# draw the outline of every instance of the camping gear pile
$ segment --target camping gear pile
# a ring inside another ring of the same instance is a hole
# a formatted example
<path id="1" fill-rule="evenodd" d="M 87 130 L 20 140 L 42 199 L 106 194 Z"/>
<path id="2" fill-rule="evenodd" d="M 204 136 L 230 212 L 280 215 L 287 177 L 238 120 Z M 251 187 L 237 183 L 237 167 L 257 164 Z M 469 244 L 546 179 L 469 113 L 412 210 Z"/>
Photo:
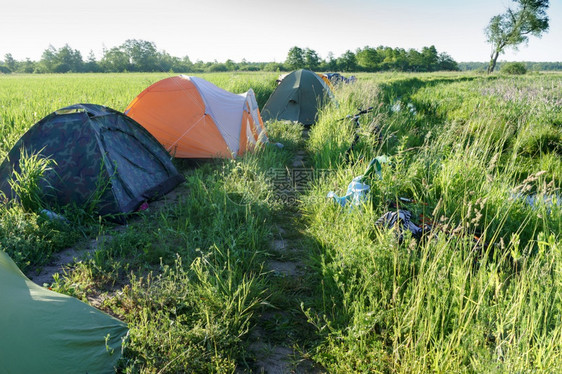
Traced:
<path id="1" fill-rule="evenodd" d="M 382 180 L 382 164 L 389 164 L 389 159 L 385 156 L 378 156 L 371 160 L 363 175 L 360 175 L 352 179 L 351 183 L 349 184 L 345 196 L 338 197 L 335 192 L 331 191 L 327 194 L 327 198 L 333 201 L 343 207 L 348 206 L 350 210 L 359 209 L 370 201 L 369 194 L 372 184 Z M 386 212 L 375 222 L 375 226 L 387 229 L 396 229 L 396 235 L 399 242 L 403 242 L 404 232 L 409 231 L 414 238 L 419 239 L 425 234 L 429 233 L 432 229 L 432 225 L 425 223 L 418 225 L 413 222 L 411 212 L 401 207 L 401 203 L 411 203 L 412 201 L 406 198 L 398 198 L 398 202 L 393 202 L 390 204 L 393 209 Z"/>
<path id="2" fill-rule="evenodd" d="M 356 82 L 356 78 L 355 76 L 351 76 L 348 78 L 338 73 L 329 73 L 325 74 L 326 78 L 330 81 L 332 85 L 336 85 L 342 83 L 347 84 Z"/>

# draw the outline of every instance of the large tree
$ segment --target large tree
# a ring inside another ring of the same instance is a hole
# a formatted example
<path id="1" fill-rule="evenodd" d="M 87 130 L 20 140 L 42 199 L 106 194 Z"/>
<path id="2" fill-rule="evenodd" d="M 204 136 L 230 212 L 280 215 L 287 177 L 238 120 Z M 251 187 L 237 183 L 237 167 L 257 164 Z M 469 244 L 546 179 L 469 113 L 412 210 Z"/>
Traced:
<path id="1" fill-rule="evenodd" d="M 376 71 L 380 62 L 382 62 L 383 56 L 378 53 L 376 49 L 368 46 L 366 46 L 362 49 L 357 49 L 356 54 L 357 65 L 362 69 L 366 71 Z"/>
<path id="2" fill-rule="evenodd" d="M 56 52 L 56 64 L 54 68 L 54 72 L 63 73 L 71 71 L 75 72 L 79 72 L 83 70 L 83 59 L 80 51 L 73 49 L 67 44 L 66 44 Z"/>
<path id="3" fill-rule="evenodd" d="M 488 73 L 493 72 L 499 55 L 505 52 L 505 49 L 509 47 L 516 49 L 522 43 L 527 43 L 529 35 L 540 37 L 542 33 L 548 30 L 549 24 L 549 20 L 546 11 L 549 6 L 549 0 L 513 0 L 515 8 L 508 8 L 505 13 L 492 17 L 488 25 L 485 30 L 487 40 L 492 46 L 491 58 L 488 69 Z"/>
<path id="4" fill-rule="evenodd" d="M 153 42 L 142 40 L 132 39 L 128 39 L 120 47 L 129 57 L 131 66 L 135 70 L 143 72 L 160 71 L 162 70 L 158 64 L 159 55 L 156 46 Z"/>
<path id="5" fill-rule="evenodd" d="M 129 57 L 126 52 L 121 49 L 117 47 L 114 47 L 109 50 L 104 50 L 104 54 L 99 64 L 104 72 L 122 72 L 130 70 L 131 66 Z"/>
<path id="6" fill-rule="evenodd" d="M 7 67 L 11 72 L 15 72 L 17 68 L 17 62 L 10 53 L 6 53 L 4 57 L 4 62 Z"/>
<path id="7" fill-rule="evenodd" d="M 293 70 L 300 69 L 305 67 L 305 51 L 299 47 L 295 46 L 290 49 L 287 56 L 285 63 L 289 68 Z"/>
<path id="8" fill-rule="evenodd" d="M 320 58 L 316 51 L 312 50 L 313 49 L 306 48 L 304 52 L 304 56 L 305 66 L 308 69 L 313 71 L 317 70 L 320 64 Z"/>
<path id="9" fill-rule="evenodd" d="M 357 67 L 357 60 L 355 55 L 352 51 L 348 50 L 336 60 L 339 68 L 343 71 L 348 72 L 352 72 L 356 71 Z"/>

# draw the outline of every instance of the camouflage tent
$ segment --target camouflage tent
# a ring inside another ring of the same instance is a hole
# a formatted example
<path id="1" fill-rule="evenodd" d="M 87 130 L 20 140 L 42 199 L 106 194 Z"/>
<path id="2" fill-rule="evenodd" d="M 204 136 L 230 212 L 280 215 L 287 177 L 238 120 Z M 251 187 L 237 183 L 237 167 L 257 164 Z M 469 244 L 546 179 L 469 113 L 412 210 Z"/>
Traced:
<path id="1" fill-rule="evenodd" d="M 7 158 L 0 166 L 0 188 L 10 199 L 15 197 L 9 182 L 14 170 L 20 173 L 20 155 L 23 148 L 28 155 L 37 154 L 53 159 L 52 170 L 47 171 L 42 181 L 43 201 L 52 207 L 74 204 L 78 206 L 95 206 L 99 215 L 116 215 L 122 217 L 121 213 L 128 213 L 134 211 L 145 201 L 153 199 L 168 192 L 184 180 L 172 164 L 169 155 L 152 135 L 132 119 L 117 111 L 103 106 L 88 104 L 77 104 L 57 111 L 45 117 L 22 136 L 9 153 Z"/>

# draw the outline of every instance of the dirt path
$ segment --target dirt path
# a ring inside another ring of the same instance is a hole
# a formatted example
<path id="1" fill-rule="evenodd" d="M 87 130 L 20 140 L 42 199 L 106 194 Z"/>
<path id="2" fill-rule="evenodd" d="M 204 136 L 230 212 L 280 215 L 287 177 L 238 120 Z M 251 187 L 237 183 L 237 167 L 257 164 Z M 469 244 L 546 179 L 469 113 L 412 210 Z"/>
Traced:
<path id="1" fill-rule="evenodd" d="M 49 264 L 40 268 L 40 271 L 33 271 L 29 272 L 28 276 L 32 281 L 41 286 L 46 284 L 50 284 L 54 281 L 53 277 L 55 273 L 63 274 L 69 266 L 76 261 L 87 259 L 89 256 L 97 250 L 100 244 L 107 240 L 111 239 L 111 235 L 105 235 L 88 241 L 85 246 L 83 242 L 79 244 L 79 246 L 68 248 L 58 253 L 54 254 Z"/>
<path id="2" fill-rule="evenodd" d="M 109 243 L 113 238 L 115 234 L 125 231 L 129 225 L 118 225 L 118 226 L 106 228 L 103 234 L 91 239 L 86 239 L 79 242 L 73 246 L 54 254 L 48 264 L 25 272 L 29 279 L 41 286 L 47 284 L 51 284 L 54 280 L 53 276 L 57 273 L 62 274 L 76 261 L 87 260 L 101 245 Z M 150 202 L 149 209 L 156 210 L 162 209 L 168 204 L 175 204 L 183 198 L 188 195 L 187 187 L 182 184 L 158 200 Z M 130 219 L 132 222 L 135 218 Z"/>
<path id="3" fill-rule="evenodd" d="M 324 373 L 322 369 L 315 366 L 313 362 L 306 356 L 306 342 L 310 337 L 311 329 L 300 308 L 301 300 L 311 293 L 306 281 L 307 270 L 306 259 L 306 247 L 299 209 L 295 203 L 296 191 L 288 191 L 284 190 L 283 195 L 288 198 L 282 213 L 280 217 L 276 217 L 276 230 L 271 245 L 269 258 L 265 265 L 270 275 L 272 297 L 270 301 L 271 306 L 262 312 L 257 324 L 250 334 L 251 343 L 249 348 L 255 359 L 251 369 L 256 373 L 280 374 L 291 373 Z M 304 150 L 299 150 L 293 159 L 292 170 L 298 169 L 303 170 L 307 165 L 306 154 Z"/>

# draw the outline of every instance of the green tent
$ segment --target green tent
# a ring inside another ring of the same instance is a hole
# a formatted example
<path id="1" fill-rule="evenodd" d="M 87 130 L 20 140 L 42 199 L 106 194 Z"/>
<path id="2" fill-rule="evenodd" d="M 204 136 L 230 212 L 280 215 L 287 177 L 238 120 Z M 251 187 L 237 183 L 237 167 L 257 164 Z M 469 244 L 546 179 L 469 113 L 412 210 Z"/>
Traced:
<path id="1" fill-rule="evenodd" d="M 283 79 L 269 98 L 261 113 L 263 120 L 287 120 L 299 122 L 305 125 L 312 125 L 317 119 L 319 109 L 328 101 L 331 95 L 330 89 L 321 77 L 312 71 L 302 69 L 292 72 Z"/>
<path id="2" fill-rule="evenodd" d="M 5 252 L 0 252 L 0 373 L 39 373 L 43 374 L 78 373 L 115 373 L 114 367 L 121 355 L 122 339 L 127 335 L 127 327 L 124 323 L 72 297 L 56 293 L 35 284 L 27 278 Z"/>
<path id="3" fill-rule="evenodd" d="M 42 181 L 43 200 L 52 208 L 69 204 L 80 206 L 95 205 L 100 215 L 117 215 L 118 219 L 123 220 L 122 214 L 133 212 L 145 201 L 153 199 L 165 194 L 182 182 L 183 178 L 171 163 L 169 154 L 151 134 L 131 118 L 115 110 L 98 105 L 88 104 L 78 104 L 58 110 L 39 121 L 19 139 L 0 168 L 0 188 L 10 199 L 15 197 L 9 183 L 13 170 L 21 173 L 20 164 L 21 149 L 25 150 L 28 155 L 40 153 L 43 157 L 49 157 L 56 162 Z"/>

